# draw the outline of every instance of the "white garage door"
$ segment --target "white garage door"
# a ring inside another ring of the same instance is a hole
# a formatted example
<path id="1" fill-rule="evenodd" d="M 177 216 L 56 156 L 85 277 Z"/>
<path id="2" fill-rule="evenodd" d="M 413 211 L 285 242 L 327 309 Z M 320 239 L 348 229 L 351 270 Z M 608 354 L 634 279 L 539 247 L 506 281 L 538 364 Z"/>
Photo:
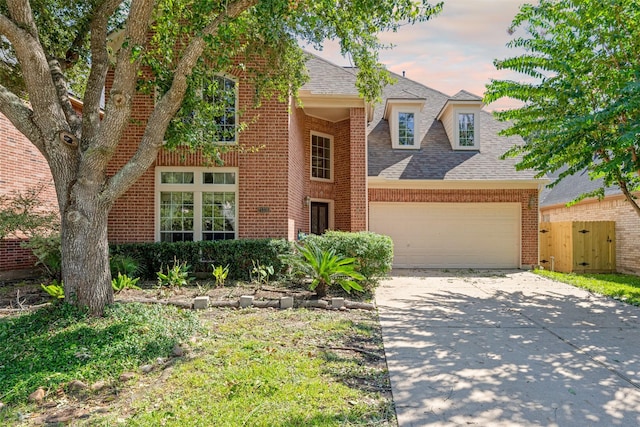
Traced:
<path id="1" fill-rule="evenodd" d="M 377 233 L 388 235 L 394 240 L 394 267 L 445 268 L 518 268 L 520 264 L 520 204 L 516 203 L 394 203 L 372 202 L 370 206 L 370 230 Z"/>

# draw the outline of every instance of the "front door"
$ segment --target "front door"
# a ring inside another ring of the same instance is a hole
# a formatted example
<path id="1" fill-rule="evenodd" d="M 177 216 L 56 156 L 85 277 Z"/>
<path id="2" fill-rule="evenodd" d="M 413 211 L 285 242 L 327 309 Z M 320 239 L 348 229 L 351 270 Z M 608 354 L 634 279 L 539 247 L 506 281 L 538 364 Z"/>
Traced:
<path id="1" fill-rule="evenodd" d="M 322 234 L 328 229 L 329 221 L 329 204 L 325 202 L 312 202 L 311 205 L 311 230 L 310 230 L 312 234 Z"/>

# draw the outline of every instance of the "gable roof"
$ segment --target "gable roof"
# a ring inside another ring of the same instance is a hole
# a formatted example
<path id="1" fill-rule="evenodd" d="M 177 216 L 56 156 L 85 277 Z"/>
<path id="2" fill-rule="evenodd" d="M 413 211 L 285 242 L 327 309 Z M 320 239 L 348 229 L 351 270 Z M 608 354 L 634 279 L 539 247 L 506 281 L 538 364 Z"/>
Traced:
<path id="1" fill-rule="evenodd" d="M 359 96 L 356 84 L 356 76 L 352 68 L 345 68 L 334 64 L 308 52 L 308 58 L 306 65 L 310 80 L 300 88 L 300 92 L 307 92 L 314 95 Z"/>
<path id="2" fill-rule="evenodd" d="M 480 151 L 461 151 L 453 150 L 442 123 L 436 118 L 447 101 L 452 97 L 394 73 L 395 84 L 386 86 L 383 90 L 383 100 L 401 98 L 405 99 L 420 98 L 425 100 L 424 106 L 418 118 L 421 144 L 421 148 L 415 150 L 393 149 L 388 121 L 383 118 L 385 102 L 376 105 L 373 118 L 368 128 L 368 176 L 387 179 L 418 180 L 535 180 L 535 171 L 516 171 L 517 158 L 499 159 L 512 145 L 524 143 L 520 137 L 499 137 L 498 132 L 509 125 L 495 120 L 490 113 L 481 110 L 479 123 L 481 146 Z M 457 100 L 478 101 L 482 98 L 465 91 L 461 91 L 456 94 Z"/>

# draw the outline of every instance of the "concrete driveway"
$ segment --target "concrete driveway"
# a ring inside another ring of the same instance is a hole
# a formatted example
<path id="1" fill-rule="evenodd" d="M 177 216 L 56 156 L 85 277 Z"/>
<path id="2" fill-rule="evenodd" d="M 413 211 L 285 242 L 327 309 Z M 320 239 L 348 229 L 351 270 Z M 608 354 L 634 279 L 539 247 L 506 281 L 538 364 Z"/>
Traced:
<path id="1" fill-rule="evenodd" d="M 640 426 L 640 308 L 627 305 L 522 271 L 451 272 L 431 270 L 394 270 L 392 278 L 383 281 L 376 295 L 399 426 Z"/>

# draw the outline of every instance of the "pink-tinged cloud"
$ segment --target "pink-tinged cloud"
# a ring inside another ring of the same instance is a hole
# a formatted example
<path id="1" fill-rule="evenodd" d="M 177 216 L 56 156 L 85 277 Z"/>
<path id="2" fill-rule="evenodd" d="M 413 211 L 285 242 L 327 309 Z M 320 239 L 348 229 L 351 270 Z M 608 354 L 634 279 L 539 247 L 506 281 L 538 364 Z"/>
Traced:
<path id="1" fill-rule="evenodd" d="M 433 19 L 423 23 L 403 26 L 396 32 L 382 33 L 379 38 L 385 43 L 394 44 L 394 49 L 380 51 L 380 60 L 391 71 L 401 75 L 404 70 L 407 77 L 447 94 L 452 95 L 463 89 L 482 96 L 486 85 L 493 79 L 503 79 L 524 80 L 524 76 L 509 72 L 496 70 L 493 64 L 494 59 L 516 56 L 523 52 L 505 47 L 512 37 L 507 31 L 522 2 L 518 0 L 445 0 L 443 12 Z M 349 60 L 341 57 L 337 42 L 328 41 L 319 55 L 339 65 L 353 65 Z M 511 101 L 506 100 L 488 107 L 503 109 L 505 105 L 518 106 Z"/>

